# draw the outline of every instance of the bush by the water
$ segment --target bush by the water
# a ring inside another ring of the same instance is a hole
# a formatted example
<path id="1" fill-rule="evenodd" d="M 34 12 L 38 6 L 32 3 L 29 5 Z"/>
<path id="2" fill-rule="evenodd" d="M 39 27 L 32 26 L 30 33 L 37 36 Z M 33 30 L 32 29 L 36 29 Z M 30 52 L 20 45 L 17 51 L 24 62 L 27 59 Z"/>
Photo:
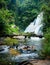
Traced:
<path id="1" fill-rule="evenodd" d="M 40 56 L 42 56 L 44 58 L 50 58 L 50 29 L 48 27 L 48 29 L 44 36 L 45 38 L 43 41 L 43 48 L 40 54 Z"/>
<path id="2" fill-rule="evenodd" d="M 44 11 L 44 25 L 43 29 L 44 37 L 45 38 L 43 42 L 43 48 L 40 54 L 41 56 L 47 58 L 47 57 L 50 58 L 50 3 L 47 3 L 49 4 L 42 7 L 44 8 L 42 8 Z"/>
<path id="3" fill-rule="evenodd" d="M 13 39 L 8 37 L 6 38 L 5 38 L 3 43 L 7 45 L 9 45 L 18 44 L 18 40 L 17 39 Z"/>

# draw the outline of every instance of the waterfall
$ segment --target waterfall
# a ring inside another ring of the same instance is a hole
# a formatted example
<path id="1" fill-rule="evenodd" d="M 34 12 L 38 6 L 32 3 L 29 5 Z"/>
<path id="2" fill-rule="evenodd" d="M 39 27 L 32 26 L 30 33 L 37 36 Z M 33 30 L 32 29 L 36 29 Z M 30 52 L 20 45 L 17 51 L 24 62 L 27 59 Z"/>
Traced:
<path id="1" fill-rule="evenodd" d="M 24 32 L 27 33 L 28 32 L 29 33 L 33 32 L 38 35 L 43 35 L 42 28 L 43 30 L 43 22 L 42 24 L 43 18 L 43 12 L 41 12 L 34 21 L 29 24 L 31 25 L 28 25 L 28 26 L 25 30 Z"/>
<path id="2" fill-rule="evenodd" d="M 11 59 L 12 61 L 14 61 L 14 62 L 23 62 L 23 61 L 27 61 L 27 60 L 34 59 L 35 58 L 36 59 L 36 58 L 39 58 L 39 55 L 38 52 L 42 49 L 42 41 L 44 38 L 39 38 L 39 37 L 31 37 L 31 38 L 25 39 L 26 42 L 25 43 L 24 45 L 23 42 L 19 42 L 20 43 L 20 45 L 19 44 L 17 48 L 15 47 L 13 49 L 15 49 L 22 53 L 20 55 L 15 55 L 15 56 L 13 56 L 10 54 L 9 59 Z M 42 29 L 43 29 L 43 24 L 42 21 L 43 21 L 43 12 L 41 12 L 33 22 L 30 23 L 30 25 L 26 29 L 24 32 L 26 33 L 29 32 L 30 33 L 32 32 L 33 33 L 37 34 L 37 35 L 43 35 Z M 5 54 L 5 53 L 9 53 L 9 49 L 10 47 L 9 46 L 7 47 L 7 46 L 5 46 L 3 47 L 4 50 L 2 51 L 1 47 L 0 47 L 0 55 L 1 53 Z M 10 58 L 11 55 L 11 58 Z M 22 44 L 22 45 L 21 44 Z"/>

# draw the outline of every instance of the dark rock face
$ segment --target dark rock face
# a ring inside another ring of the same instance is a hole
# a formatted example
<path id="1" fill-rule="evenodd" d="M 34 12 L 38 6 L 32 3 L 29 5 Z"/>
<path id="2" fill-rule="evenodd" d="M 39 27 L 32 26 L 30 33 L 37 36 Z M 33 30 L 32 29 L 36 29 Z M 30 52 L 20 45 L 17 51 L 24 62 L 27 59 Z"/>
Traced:
<path id="1" fill-rule="evenodd" d="M 0 53 L 2 51 L 4 51 L 4 49 L 0 49 Z"/>

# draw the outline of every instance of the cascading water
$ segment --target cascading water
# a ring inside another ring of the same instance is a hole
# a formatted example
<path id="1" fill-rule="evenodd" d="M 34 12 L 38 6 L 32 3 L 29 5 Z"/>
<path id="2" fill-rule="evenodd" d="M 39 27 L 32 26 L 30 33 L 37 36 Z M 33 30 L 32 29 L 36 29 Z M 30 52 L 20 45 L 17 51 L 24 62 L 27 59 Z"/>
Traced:
<path id="1" fill-rule="evenodd" d="M 35 46 L 35 48 L 36 52 L 28 53 L 26 53 L 28 52 L 24 50 L 24 51 L 25 52 L 20 55 L 15 57 L 15 59 L 13 56 L 12 60 L 14 60 L 20 62 L 24 60 L 26 60 L 33 59 L 38 57 L 38 52 L 41 48 L 41 42 L 42 44 L 41 38 L 37 37 L 32 37 L 29 39 L 27 39 L 27 45 L 32 46 L 30 47 Z M 26 29 L 24 32 L 27 33 L 28 32 L 29 33 L 33 32 L 38 35 L 43 35 L 42 28 L 43 30 L 43 22 L 42 24 L 43 18 L 43 13 L 42 11 L 32 23 L 30 23 L 30 24 Z M 29 52 L 30 52 L 30 51 L 29 50 Z"/>
<path id="2" fill-rule="evenodd" d="M 23 45 L 19 45 L 17 49 L 16 47 L 13 49 L 17 50 L 16 49 L 20 52 L 22 51 L 23 52 L 19 55 L 18 55 L 11 57 L 12 61 L 19 62 L 20 62 L 31 59 L 38 58 L 38 56 L 39 58 L 38 53 L 41 49 L 42 40 L 41 42 L 42 39 L 38 37 L 32 37 L 29 39 L 24 39 L 26 40 L 25 44 L 26 43 L 26 47 L 27 47 L 29 48 L 27 50 L 22 48 L 25 47 L 25 45 L 21 43 Z M 28 26 L 24 32 L 26 33 L 29 32 L 29 33 L 33 32 L 38 35 L 43 35 L 42 28 L 43 30 L 43 22 L 42 24 L 43 18 L 43 12 L 41 12 L 33 22 Z M 7 53 L 8 48 L 6 47 L 5 49 Z M 29 49 L 30 48 L 32 49 Z"/>
<path id="3" fill-rule="evenodd" d="M 33 22 L 26 28 L 24 32 L 26 33 L 29 32 L 29 33 L 33 32 L 38 35 L 43 35 L 42 29 L 43 25 L 42 20 L 43 22 L 43 12 L 41 12 Z"/>

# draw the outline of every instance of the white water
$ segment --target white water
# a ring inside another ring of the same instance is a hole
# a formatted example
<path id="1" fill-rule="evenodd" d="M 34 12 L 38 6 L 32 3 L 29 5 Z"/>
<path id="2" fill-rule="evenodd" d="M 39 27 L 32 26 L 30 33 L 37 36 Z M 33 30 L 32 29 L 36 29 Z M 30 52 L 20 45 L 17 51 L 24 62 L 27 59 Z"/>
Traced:
<path id="1" fill-rule="evenodd" d="M 23 54 L 13 57 L 12 56 L 12 61 L 20 62 L 25 61 L 30 59 L 34 59 L 34 58 L 38 57 L 38 54 L 34 53 L 29 53 L 31 54 Z"/>
<path id="2" fill-rule="evenodd" d="M 42 22 L 43 20 L 43 13 L 42 11 L 32 23 L 30 23 L 30 24 L 26 29 L 24 32 L 26 32 L 24 33 L 30 32 L 28 33 L 33 32 L 38 35 L 43 35 L 42 29 L 43 27 L 42 28 L 43 24 Z M 33 52 L 28 54 L 26 51 L 26 54 L 24 50 L 24 53 L 20 54 L 22 55 L 19 55 L 12 57 L 12 60 L 17 62 L 21 62 L 22 61 L 31 59 L 36 58 L 38 58 L 38 53 L 37 52 Z M 35 46 L 35 47 L 38 52 L 41 48 L 41 42 L 42 44 L 41 38 L 37 37 L 30 37 L 32 38 L 27 40 L 27 44 L 30 46 Z M 6 51 L 9 49 L 5 48 Z M 15 48 L 16 50 L 16 47 Z M 4 50 L 4 52 L 5 52 L 5 51 Z"/>
<path id="3" fill-rule="evenodd" d="M 4 53 L 2 54 L 7 53 L 9 52 L 9 46 L 5 45 L 1 46 L 0 47 L 0 48 L 2 51 L 0 51 L 0 53 Z M 2 50 L 2 49 L 3 49 L 4 50 Z"/>
<path id="4" fill-rule="evenodd" d="M 43 35 L 42 29 L 43 27 L 43 22 L 42 24 L 43 18 L 43 13 L 42 11 L 32 23 L 30 23 L 30 24 L 26 29 L 24 32 L 26 33 L 29 32 L 29 33 L 33 32 L 38 35 Z M 26 54 L 24 50 L 24 53 L 20 55 L 16 56 L 14 57 L 16 58 L 12 57 L 12 60 L 19 62 L 24 61 L 22 60 L 27 60 L 31 59 L 36 58 L 38 57 L 38 53 L 33 52 L 28 54 L 27 55 L 27 51 Z M 27 39 L 27 45 L 31 46 L 35 46 L 35 48 L 38 52 L 41 48 L 42 40 L 42 38 L 36 37 L 32 37 L 29 39 Z"/>
<path id="5" fill-rule="evenodd" d="M 43 13 L 42 11 L 32 23 L 30 23 L 30 24 L 25 30 L 24 32 L 26 33 L 29 32 L 29 33 L 33 32 L 38 35 L 43 35 L 42 29 L 43 25 L 42 20 L 43 22 Z"/>

